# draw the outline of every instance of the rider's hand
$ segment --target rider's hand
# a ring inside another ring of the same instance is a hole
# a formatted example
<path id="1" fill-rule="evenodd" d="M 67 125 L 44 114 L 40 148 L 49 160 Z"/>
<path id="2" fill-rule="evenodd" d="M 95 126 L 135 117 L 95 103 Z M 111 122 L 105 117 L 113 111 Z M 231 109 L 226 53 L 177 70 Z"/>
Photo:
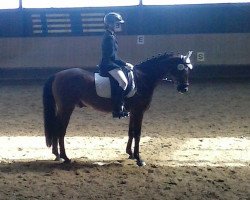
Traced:
<path id="1" fill-rule="evenodd" d="M 132 64 L 128 63 L 127 62 L 125 67 L 129 70 L 133 70 L 134 66 Z"/>

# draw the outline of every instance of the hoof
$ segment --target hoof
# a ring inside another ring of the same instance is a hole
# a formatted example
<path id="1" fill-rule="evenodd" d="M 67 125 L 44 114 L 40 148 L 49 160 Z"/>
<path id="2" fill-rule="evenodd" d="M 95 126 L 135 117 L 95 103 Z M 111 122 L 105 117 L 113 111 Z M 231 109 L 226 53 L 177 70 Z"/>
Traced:
<path id="1" fill-rule="evenodd" d="M 134 155 L 129 155 L 129 158 L 128 159 L 134 160 L 134 158 L 135 160 Z"/>
<path id="2" fill-rule="evenodd" d="M 63 163 L 66 164 L 72 163 L 71 162 L 71 160 L 69 159 L 65 159 Z"/>
<path id="3" fill-rule="evenodd" d="M 139 167 L 146 166 L 146 163 L 142 160 L 137 160 L 137 164 Z"/>
<path id="4" fill-rule="evenodd" d="M 61 161 L 61 160 L 60 156 L 58 156 L 53 160 L 56 161 Z"/>

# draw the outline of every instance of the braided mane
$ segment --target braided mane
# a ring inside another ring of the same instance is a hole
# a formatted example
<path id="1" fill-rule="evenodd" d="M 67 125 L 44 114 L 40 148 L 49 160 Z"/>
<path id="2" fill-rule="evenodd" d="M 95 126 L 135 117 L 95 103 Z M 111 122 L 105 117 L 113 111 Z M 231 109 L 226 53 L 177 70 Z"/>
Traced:
<path id="1" fill-rule="evenodd" d="M 140 67 L 138 68 L 142 67 L 151 66 L 161 61 L 170 57 L 173 57 L 174 54 L 172 53 L 165 53 L 163 54 L 158 54 L 157 56 L 153 56 L 153 57 L 146 60 L 136 65 L 136 67 Z"/>

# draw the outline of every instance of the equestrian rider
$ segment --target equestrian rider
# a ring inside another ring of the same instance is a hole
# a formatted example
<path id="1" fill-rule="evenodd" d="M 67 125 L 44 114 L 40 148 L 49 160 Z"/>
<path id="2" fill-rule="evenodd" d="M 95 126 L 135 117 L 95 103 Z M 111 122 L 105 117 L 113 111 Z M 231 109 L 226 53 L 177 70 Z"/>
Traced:
<path id="1" fill-rule="evenodd" d="M 114 79 L 117 86 L 113 87 L 112 88 L 113 118 L 121 118 L 129 116 L 129 112 L 125 110 L 124 105 L 124 93 L 128 85 L 128 81 L 122 69 L 126 68 L 132 70 L 134 66 L 131 64 L 125 62 L 118 57 L 118 44 L 117 39 L 115 33 L 115 27 L 120 24 L 123 24 L 124 22 L 121 15 L 115 12 L 111 12 L 104 16 L 104 24 L 106 30 L 103 37 L 102 46 L 102 59 L 100 65 L 99 64 L 101 74 L 107 75 Z"/>

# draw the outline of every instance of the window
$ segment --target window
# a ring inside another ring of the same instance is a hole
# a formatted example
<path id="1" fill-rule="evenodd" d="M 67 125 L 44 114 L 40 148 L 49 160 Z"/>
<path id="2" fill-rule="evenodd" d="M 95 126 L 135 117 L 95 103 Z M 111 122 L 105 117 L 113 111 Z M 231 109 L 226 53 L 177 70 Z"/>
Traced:
<path id="1" fill-rule="evenodd" d="M 7 1 L 1 0 L 0 5 L 0 9 L 14 9 L 19 8 L 19 0 L 9 0 Z"/>
<path id="2" fill-rule="evenodd" d="M 179 1 L 171 0 L 143 0 L 143 5 L 170 5 L 187 4 L 207 4 L 224 3 L 246 3 L 250 2 L 250 0 L 177 0 Z"/>
<path id="3" fill-rule="evenodd" d="M 22 0 L 22 4 L 23 8 L 61 8 L 80 7 L 97 7 L 116 6 L 130 6 L 137 5 L 139 4 L 139 0 Z"/>

